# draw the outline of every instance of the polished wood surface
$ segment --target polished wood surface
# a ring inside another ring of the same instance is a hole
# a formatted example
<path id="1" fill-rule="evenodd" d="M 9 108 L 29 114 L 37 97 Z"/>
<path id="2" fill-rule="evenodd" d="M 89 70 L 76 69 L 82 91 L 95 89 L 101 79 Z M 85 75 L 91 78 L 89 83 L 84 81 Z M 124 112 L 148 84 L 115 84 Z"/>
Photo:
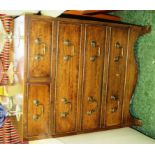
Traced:
<path id="1" fill-rule="evenodd" d="M 29 73 L 30 79 L 33 78 L 50 77 L 51 61 L 51 50 L 52 32 L 52 24 L 51 22 L 46 20 L 42 20 L 32 19 L 30 23 L 28 28 L 29 30 L 29 37 L 28 41 L 29 49 L 29 60 L 28 58 L 29 64 Z"/>
<path id="2" fill-rule="evenodd" d="M 138 76 L 138 68 L 137 61 L 135 55 L 135 51 L 134 47 L 135 43 L 139 37 L 145 34 L 150 32 L 151 30 L 151 28 L 150 27 L 146 27 L 136 28 L 131 27 L 129 33 L 129 42 L 127 54 L 127 55 L 126 74 L 124 88 L 124 94 L 123 99 L 125 104 L 123 106 L 123 117 L 122 115 L 123 120 L 123 124 L 126 126 L 138 125 L 142 125 L 142 121 L 138 118 L 134 118 L 130 112 L 130 103 L 135 90 Z"/>
<path id="3" fill-rule="evenodd" d="M 87 25 L 85 29 L 85 46 L 83 72 L 84 70 L 83 77 L 83 95 L 82 106 L 83 104 L 82 111 L 82 128 L 83 130 L 87 130 L 96 129 L 100 127 L 100 113 L 101 101 L 102 83 L 103 65 L 105 48 L 106 32 L 106 27 L 90 25 Z M 92 97 L 92 102 L 91 100 Z"/>
<path id="4" fill-rule="evenodd" d="M 41 136 L 50 134 L 49 133 L 49 114 L 50 110 L 49 106 L 50 102 L 49 93 L 50 88 L 48 84 L 29 84 L 28 87 L 28 100 L 27 102 L 28 106 L 27 123 L 28 121 L 27 127 L 28 125 L 28 129 L 27 133 L 28 137 L 37 136 Z"/>
<path id="5" fill-rule="evenodd" d="M 82 14 L 90 14 L 88 15 L 96 14 L 105 13 L 109 13 L 114 11 L 116 10 L 86 10 L 82 11 Z"/>
<path id="6" fill-rule="evenodd" d="M 55 102 L 56 128 L 56 133 L 73 132 L 77 131 L 76 130 L 77 112 L 78 91 L 79 75 L 79 58 L 81 39 L 81 25 L 79 24 L 73 24 L 68 22 L 64 22 L 64 23 L 60 22 L 58 26 L 58 34 L 57 38 L 58 40 L 57 45 L 58 43 L 57 55 L 56 76 L 56 98 Z"/>
<path id="7" fill-rule="evenodd" d="M 122 104 L 124 104 L 123 101 L 123 96 L 125 73 L 126 59 L 126 55 L 128 40 L 128 29 L 126 28 L 121 28 L 123 27 L 117 28 L 113 27 L 112 29 L 111 27 L 111 33 L 110 52 L 110 56 L 109 60 L 110 60 L 109 64 L 108 83 L 107 101 L 106 118 L 106 126 L 109 126 L 120 125 L 122 120 Z M 117 47 L 117 44 L 119 44 L 120 47 Z"/>
<path id="8" fill-rule="evenodd" d="M 66 12 L 65 10 L 63 14 L 66 15 L 77 15 L 81 17 L 87 17 L 99 19 L 103 19 L 115 21 L 121 21 L 121 18 L 117 16 L 107 14 L 103 14 L 105 13 L 104 10 L 100 11 L 102 10 L 97 11 L 97 10 L 88 11 L 74 10 L 67 10 Z M 99 13 L 101 14 L 96 14 Z"/>

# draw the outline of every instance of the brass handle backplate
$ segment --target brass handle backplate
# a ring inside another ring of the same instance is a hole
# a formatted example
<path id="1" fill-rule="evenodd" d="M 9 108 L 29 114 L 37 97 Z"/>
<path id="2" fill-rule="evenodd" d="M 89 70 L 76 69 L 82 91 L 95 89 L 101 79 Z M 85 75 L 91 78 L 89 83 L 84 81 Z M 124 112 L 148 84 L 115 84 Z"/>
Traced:
<path id="1" fill-rule="evenodd" d="M 67 112 L 61 112 L 60 116 L 63 118 L 65 118 L 70 114 Z"/>
<path id="2" fill-rule="evenodd" d="M 112 113 L 117 112 L 118 108 L 119 107 L 115 107 L 111 109 L 111 111 Z"/>
<path id="3" fill-rule="evenodd" d="M 111 99 L 116 101 L 117 99 L 118 101 L 118 96 L 114 95 L 113 96 L 112 94 Z"/>
<path id="4" fill-rule="evenodd" d="M 70 55 L 65 55 L 64 57 L 64 61 L 69 61 L 72 56 Z"/>
<path id="5" fill-rule="evenodd" d="M 42 58 L 44 56 L 40 54 L 36 54 L 34 57 L 35 61 L 39 62 Z"/>
<path id="6" fill-rule="evenodd" d="M 36 121 L 37 120 L 38 120 L 40 116 L 38 114 L 34 114 L 32 118 L 32 119 Z"/>

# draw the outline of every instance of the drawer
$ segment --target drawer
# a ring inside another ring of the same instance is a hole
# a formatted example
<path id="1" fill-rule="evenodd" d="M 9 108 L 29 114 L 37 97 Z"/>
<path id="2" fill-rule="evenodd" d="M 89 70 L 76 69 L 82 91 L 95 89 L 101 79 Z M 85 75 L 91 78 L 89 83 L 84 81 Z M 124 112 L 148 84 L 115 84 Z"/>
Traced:
<path id="1" fill-rule="evenodd" d="M 51 22 L 44 20 L 32 20 L 30 23 L 29 28 L 30 34 L 29 32 L 28 43 L 28 49 L 29 53 L 28 58 L 28 68 L 29 78 L 48 78 L 50 77 L 51 65 L 51 61 L 52 37 L 52 22 Z"/>
<path id="2" fill-rule="evenodd" d="M 49 134 L 49 120 L 50 104 L 49 106 L 50 100 L 50 86 L 47 84 L 29 84 L 28 87 L 28 91 L 27 108 L 27 135 L 28 137 L 39 136 L 45 136 Z"/>
<path id="3" fill-rule="evenodd" d="M 123 102 L 124 82 L 125 77 L 126 61 L 126 55 L 128 40 L 128 28 L 124 28 L 114 27 L 111 30 L 111 48 L 109 62 L 108 81 L 107 101 L 106 120 L 106 126 L 114 126 L 121 125 L 122 117 L 122 108 Z"/>

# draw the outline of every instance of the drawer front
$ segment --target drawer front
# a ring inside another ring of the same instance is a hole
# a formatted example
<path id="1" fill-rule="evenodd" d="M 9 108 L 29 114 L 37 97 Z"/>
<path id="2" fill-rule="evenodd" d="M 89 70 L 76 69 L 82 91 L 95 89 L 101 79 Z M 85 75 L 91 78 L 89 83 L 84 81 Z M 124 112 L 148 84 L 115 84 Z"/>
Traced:
<path id="1" fill-rule="evenodd" d="M 59 32 L 57 37 L 58 43 L 58 48 L 56 70 L 56 92 L 55 115 L 56 133 L 60 134 L 63 133 L 67 133 L 74 132 L 76 131 L 77 117 L 77 113 L 78 93 L 79 73 L 79 61 L 81 33 L 81 25 L 75 24 L 65 23 L 61 23 L 61 21 L 58 25 L 58 30 Z"/>
<path id="2" fill-rule="evenodd" d="M 47 84 L 29 84 L 28 87 L 28 105 L 27 110 L 28 108 L 27 117 L 27 135 L 28 137 L 39 136 L 45 136 L 49 134 L 49 114 L 50 106 L 49 108 L 50 98 L 49 96 L 50 92 L 50 86 Z"/>
<path id="3" fill-rule="evenodd" d="M 124 82 L 125 76 L 126 60 L 126 56 L 128 37 L 128 29 L 126 28 L 112 28 L 111 31 L 111 47 L 109 63 L 108 83 L 107 101 L 106 120 L 106 126 L 114 126 L 121 125 L 122 117 L 122 108 L 123 100 Z"/>
<path id="4" fill-rule="evenodd" d="M 85 48 L 84 59 L 84 69 L 83 78 L 84 76 L 83 83 L 83 91 L 82 110 L 82 130 L 87 130 L 96 129 L 100 127 L 100 114 L 101 98 L 102 80 L 104 56 L 105 47 L 106 33 L 106 27 L 88 25 L 86 28 Z"/>
<path id="5" fill-rule="evenodd" d="M 50 77 L 51 61 L 50 63 L 51 58 L 51 54 L 52 46 L 51 48 L 52 40 L 52 22 L 46 21 L 47 20 L 43 20 L 39 19 L 41 20 L 31 20 L 29 27 L 29 37 L 28 42 L 29 48 L 28 46 L 29 54 L 29 58 L 28 62 L 29 68 L 28 67 L 29 73 L 29 77 L 32 78 L 37 78 L 39 77 L 44 78 L 48 78 Z"/>

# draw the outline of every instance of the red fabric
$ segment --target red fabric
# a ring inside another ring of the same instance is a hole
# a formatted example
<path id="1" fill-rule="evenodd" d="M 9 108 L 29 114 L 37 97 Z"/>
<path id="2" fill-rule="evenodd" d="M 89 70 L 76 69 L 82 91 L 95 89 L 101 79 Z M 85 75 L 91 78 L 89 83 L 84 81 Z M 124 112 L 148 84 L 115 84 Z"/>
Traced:
<path id="1" fill-rule="evenodd" d="M 10 120 L 8 119 L 10 118 L 6 118 L 4 123 L 2 127 L 0 129 L 0 144 L 19 144 L 23 143 L 20 139 L 18 134 L 17 133 L 16 129 L 15 128 L 12 124 Z"/>
<path id="2" fill-rule="evenodd" d="M 3 70 L 6 72 L 8 70 L 10 63 L 10 57 L 11 43 L 9 39 L 7 39 L 4 46 L 2 53 L 0 55 L 0 61 L 1 61 L 3 66 Z M 0 18 L 4 27 L 5 30 L 7 34 L 11 34 L 13 31 L 13 18 L 4 14 L 0 14 Z M 0 81 L 0 85 L 7 85 L 9 81 L 7 74 L 4 73 L 3 76 L 2 80 Z"/>

